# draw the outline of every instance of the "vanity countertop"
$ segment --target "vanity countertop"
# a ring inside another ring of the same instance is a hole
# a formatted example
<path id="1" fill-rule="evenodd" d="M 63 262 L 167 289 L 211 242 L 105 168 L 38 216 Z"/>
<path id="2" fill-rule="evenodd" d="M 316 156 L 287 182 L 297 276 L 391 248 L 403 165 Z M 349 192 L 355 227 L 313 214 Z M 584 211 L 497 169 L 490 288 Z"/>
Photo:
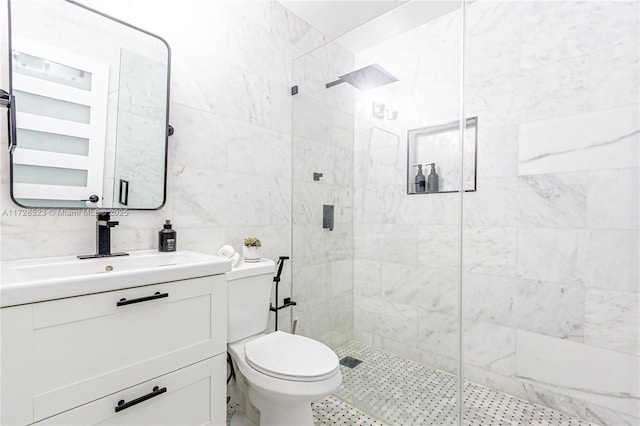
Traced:
<path id="1" fill-rule="evenodd" d="M 90 259 L 79 259 L 75 256 L 68 256 L 18 260 L 0 262 L 0 307 L 4 307 L 127 288 L 157 283 L 181 280 L 224 273 L 231 270 L 231 261 L 227 258 L 182 250 L 171 252 L 159 252 L 155 250 L 130 251 L 128 256 L 110 257 Z"/>

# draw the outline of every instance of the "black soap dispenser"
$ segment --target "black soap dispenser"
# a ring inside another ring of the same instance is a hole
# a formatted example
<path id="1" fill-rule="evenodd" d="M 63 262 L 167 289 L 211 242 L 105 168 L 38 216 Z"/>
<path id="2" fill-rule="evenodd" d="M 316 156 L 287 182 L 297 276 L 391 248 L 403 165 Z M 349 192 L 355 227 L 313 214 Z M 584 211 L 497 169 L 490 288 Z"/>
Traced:
<path id="1" fill-rule="evenodd" d="M 417 173 L 415 177 L 415 190 L 414 188 L 415 193 L 424 193 L 426 188 L 426 179 L 424 174 L 423 173 L 422 169 L 422 165 L 415 165 L 412 167 L 418 167 L 418 169 Z"/>
<path id="2" fill-rule="evenodd" d="M 426 187 L 427 192 L 431 193 L 432 192 L 438 192 L 439 190 L 439 177 L 436 171 L 436 164 L 434 163 L 433 163 L 426 164 L 431 166 L 431 169 L 427 179 L 427 189 Z"/>
<path id="3" fill-rule="evenodd" d="M 177 235 L 176 231 L 172 229 L 171 221 L 167 219 L 165 222 L 163 229 L 159 231 L 159 241 L 158 250 L 161 252 L 171 252 L 176 251 L 176 239 Z"/>

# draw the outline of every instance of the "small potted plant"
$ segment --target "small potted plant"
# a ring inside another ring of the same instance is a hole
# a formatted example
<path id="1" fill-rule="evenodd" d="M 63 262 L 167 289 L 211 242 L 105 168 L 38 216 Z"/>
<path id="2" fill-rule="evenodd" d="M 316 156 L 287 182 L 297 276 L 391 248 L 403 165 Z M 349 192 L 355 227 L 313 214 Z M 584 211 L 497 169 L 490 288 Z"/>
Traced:
<path id="1" fill-rule="evenodd" d="M 261 256 L 261 242 L 258 238 L 254 237 L 248 237 L 244 239 L 243 252 L 243 256 L 245 261 L 252 262 L 256 262 L 260 260 Z"/>

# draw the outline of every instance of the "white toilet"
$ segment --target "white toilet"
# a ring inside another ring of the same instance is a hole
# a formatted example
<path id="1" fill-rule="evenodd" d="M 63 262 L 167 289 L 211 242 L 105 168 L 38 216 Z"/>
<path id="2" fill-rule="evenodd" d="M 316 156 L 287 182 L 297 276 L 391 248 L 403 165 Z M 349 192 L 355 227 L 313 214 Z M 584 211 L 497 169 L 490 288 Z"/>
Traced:
<path id="1" fill-rule="evenodd" d="M 257 424 L 261 425 L 294 426 L 313 425 L 311 403 L 329 394 L 338 388 L 342 380 L 338 357 L 329 347 L 312 339 L 279 331 L 271 332 L 267 330 L 272 284 L 276 264 L 267 258 L 254 263 L 243 262 L 227 274 L 228 302 L 228 346 L 236 371 L 236 379 L 240 394 L 240 406 L 238 412 L 231 420 L 232 425 Z"/>

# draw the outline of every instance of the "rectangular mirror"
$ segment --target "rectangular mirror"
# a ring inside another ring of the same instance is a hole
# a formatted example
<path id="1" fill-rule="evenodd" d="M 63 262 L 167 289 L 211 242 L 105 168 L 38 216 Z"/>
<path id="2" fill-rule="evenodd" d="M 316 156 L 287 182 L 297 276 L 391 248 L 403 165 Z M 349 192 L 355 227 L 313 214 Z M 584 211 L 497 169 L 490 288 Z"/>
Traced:
<path id="1" fill-rule="evenodd" d="M 168 44 L 159 37 L 69 0 L 9 0 L 10 14 L 10 92 L 14 99 L 11 106 L 15 115 L 12 132 L 16 137 L 11 142 L 11 193 L 14 201 L 24 207 L 106 208 L 157 209 L 164 205 L 166 194 L 166 168 L 167 154 L 170 50 Z"/>
<path id="2" fill-rule="evenodd" d="M 459 192 L 460 184 L 460 128 L 459 120 L 444 124 L 425 127 L 408 131 L 407 166 L 407 194 L 417 194 Z M 474 192 L 476 188 L 477 142 L 477 117 L 473 117 L 466 120 L 464 151 L 464 164 L 463 168 L 464 192 Z M 428 184 L 430 174 L 433 168 L 438 176 L 437 190 L 431 191 Z M 416 182 L 417 165 L 421 165 L 425 183 L 421 188 Z"/>

